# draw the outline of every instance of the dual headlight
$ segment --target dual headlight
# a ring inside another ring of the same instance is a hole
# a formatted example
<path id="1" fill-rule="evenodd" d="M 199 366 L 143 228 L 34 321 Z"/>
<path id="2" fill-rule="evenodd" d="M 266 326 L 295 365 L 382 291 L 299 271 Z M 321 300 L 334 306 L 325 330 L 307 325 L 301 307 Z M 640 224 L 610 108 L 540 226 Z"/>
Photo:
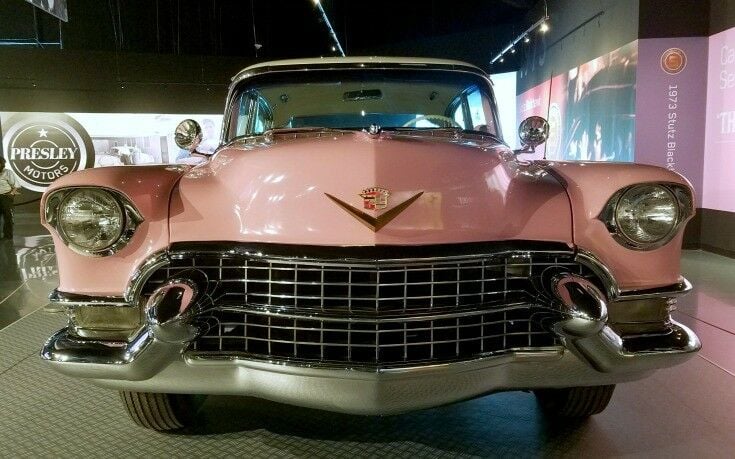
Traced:
<path id="1" fill-rule="evenodd" d="M 124 246 L 132 235 L 136 227 L 143 219 L 133 205 L 121 193 L 102 188 L 86 187 L 82 188 L 62 189 L 54 192 L 46 199 L 45 215 L 47 222 L 54 226 L 62 240 L 73 250 L 84 255 L 99 256 L 110 255 Z"/>
<path id="2" fill-rule="evenodd" d="M 693 213 L 693 207 L 691 193 L 686 187 L 676 184 L 637 184 L 618 191 L 608 202 L 600 217 L 618 242 L 630 248 L 641 250 L 648 250 L 660 247 L 669 242 L 677 233 L 681 224 Z"/>

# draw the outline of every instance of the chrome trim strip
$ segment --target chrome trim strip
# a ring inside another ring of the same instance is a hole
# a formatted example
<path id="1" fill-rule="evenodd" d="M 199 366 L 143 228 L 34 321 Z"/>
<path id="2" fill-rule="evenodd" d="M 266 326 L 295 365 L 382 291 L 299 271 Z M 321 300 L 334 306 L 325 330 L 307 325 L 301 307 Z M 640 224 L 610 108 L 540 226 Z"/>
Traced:
<path id="1" fill-rule="evenodd" d="M 619 301 L 627 301 L 658 298 L 669 298 L 681 296 L 689 293 L 692 289 L 692 284 L 684 277 L 680 276 L 679 282 L 670 285 L 648 289 L 631 290 L 621 291 L 611 272 L 603 262 L 593 254 L 583 249 L 578 249 L 575 259 L 589 268 L 602 280 L 606 287 L 606 293 L 610 302 Z"/>
<path id="2" fill-rule="evenodd" d="M 691 283 L 685 278 L 682 275 L 678 283 L 661 287 L 646 289 L 621 292 L 617 299 L 619 301 L 627 301 L 660 298 L 671 298 L 685 295 L 691 291 L 693 287 Z"/>
<path id="3" fill-rule="evenodd" d="M 467 309 L 463 308 L 461 312 L 453 312 L 430 314 L 404 314 L 394 317 L 376 317 L 353 315 L 349 316 L 309 315 L 307 310 L 299 314 L 271 310 L 265 307 L 256 308 L 219 306 L 214 309 L 237 312 L 245 314 L 249 313 L 277 318 L 318 321 L 323 322 L 360 323 L 380 324 L 389 323 L 400 323 L 418 321 L 424 321 L 448 319 L 454 319 L 496 312 L 504 312 L 533 307 L 533 308 L 550 312 L 557 312 L 559 311 L 548 306 L 517 302 L 519 303 L 507 303 L 501 307 L 489 308 L 477 308 Z M 452 326 L 446 328 L 478 327 L 477 323 L 468 325 Z M 376 333 L 385 332 L 383 333 L 394 332 L 397 330 L 387 330 L 379 331 L 365 330 L 365 332 Z M 411 331 L 425 330 L 422 327 Z M 276 328 L 290 328 L 288 327 L 274 326 Z M 443 327 L 434 327 L 435 331 Z M 352 330 L 354 334 L 361 330 Z M 295 329 L 308 329 L 298 327 Z"/>
<path id="4" fill-rule="evenodd" d="M 41 359 L 54 365 L 55 369 L 70 376 L 107 380 L 109 385 L 125 387 L 124 381 L 153 381 L 169 367 L 184 364 L 177 383 L 178 389 L 186 392 L 193 383 L 199 387 L 203 384 L 214 394 L 218 389 L 211 384 L 211 374 L 202 375 L 203 380 L 191 379 L 192 372 L 197 364 L 213 368 L 219 366 L 231 369 L 234 363 L 249 366 L 268 365 L 271 372 L 279 373 L 281 377 L 292 376 L 306 370 L 312 371 L 311 376 L 326 376 L 327 367 L 310 365 L 305 366 L 282 361 L 260 362 L 256 360 L 227 356 L 212 358 L 184 352 L 186 344 L 175 344 L 159 341 L 147 330 L 142 331 L 132 342 L 104 342 L 78 339 L 69 336 L 66 329 L 62 329 L 49 339 L 41 352 Z M 685 326 L 672 321 L 672 332 L 682 338 L 672 343 L 665 334 L 658 343 L 655 339 L 648 342 L 648 348 L 633 352 L 625 351 L 625 341 L 607 326 L 598 333 L 579 337 L 565 336 L 565 346 L 597 370 L 604 373 L 617 373 L 617 380 L 624 379 L 625 374 L 648 371 L 678 364 L 692 356 L 702 346 L 695 334 Z M 410 366 L 397 369 L 387 369 L 411 378 L 436 369 L 444 369 L 448 375 L 458 373 L 481 362 L 514 362 L 516 356 L 525 356 L 525 350 L 458 362 L 438 363 L 422 366 Z M 375 367 L 365 370 L 359 366 L 349 367 L 342 365 L 332 377 L 349 380 L 349 374 L 363 374 L 376 373 Z M 560 347 L 551 349 L 535 350 L 526 356 L 530 361 L 535 357 L 555 359 L 559 357 Z M 511 387 L 525 388 L 533 387 L 531 382 L 525 380 L 505 381 Z M 238 373 L 231 370 L 224 375 L 223 384 L 232 382 Z M 577 374 L 570 375 L 569 383 L 579 382 Z M 268 387 L 260 387 L 264 392 Z"/>
<path id="5" fill-rule="evenodd" d="M 376 263 L 383 265 L 396 265 L 429 263 L 433 264 L 448 263 L 454 263 L 458 261 L 498 257 L 516 254 L 518 258 L 526 258 L 535 255 L 560 256 L 572 256 L 576 253 L 571 250 L 567 251 L 557 250 L 520 250 L 509 249 L 489 252 L 473 253 L 464 255 L 415 257 L 409 258 L 328 258 L 287 256 L 266 254 L 261 251 L 249 251 L 246 247 L 241 248 L 233 248 L 226 251 L 201 249 L 193 250 L 173 250 L 167 254 L 173 259 L 183 259 L 198 255 L 205 255 L 220 256 L 224 258 L 230 258 L 244 256 L 266 260 L 303 265 L 336 266 L 336 267 L 348 265 L 358 267 L 362 266 L 374 269 Z"/>
<path id="6" fill-rule="evenodd" d="M 607 296 L 609 301 L 612 301 L 620 295 L 620 290 L 609 268 L 598 258 L 593 254 L 583 249 L 577 249 L 575 260 L 591 269 L 600 279 L 604 284 Z"/>
<path id="7" fill-rule="evenodd" d="M 324 362 L 293 359 L 273 359 L 265 356 L 261 357 L 250 355 L 246 356 L 236 353 L 211 353 L 195 351 L 186 351 L 183 356 L 189 364 L 205 364 L 214 362 L 238 364 L 240 362 L 261 362 L 267 364 L 300 368 L 309 368 L 327 370 L 343 370 L 369 373 L 392 374 L 410 374 L 436 370 L 447 369 L 457 365 L 465 364 L 469 365 L 511 357 L 515 360 L 530 361 L 556 360 L 564 354 L 564 346 L 549 346 L 547 347 L 525 348 L 515 348 L 510 350 L 491 353 L 467 360 L 443 362 L 431 362 L 425 365 L 410 364 L 406 365 L 382 365 L 378 367 L 348 362 L 340 363 L 324 361 Z"/>
<path id="8" fill-rule="evenodd" d="M 125 300 L 131 305 L 136 305 L 139 300 L 142 289 L 145 283 L 152 274 L 158 269 L 166 265 L 170 260 L 170 255 L 167 249 L 153 254 L 142 263 L 133 273 L 124 294 Z"/>
<path id="9" fill-rule="evenodd" d="M 50 302 L 71 308 L 79 306 L 131 306 L 123 297 L 113 296 L 92 296 L 80 294 L 62 292 L 55 288 L 49 295 Z"/>

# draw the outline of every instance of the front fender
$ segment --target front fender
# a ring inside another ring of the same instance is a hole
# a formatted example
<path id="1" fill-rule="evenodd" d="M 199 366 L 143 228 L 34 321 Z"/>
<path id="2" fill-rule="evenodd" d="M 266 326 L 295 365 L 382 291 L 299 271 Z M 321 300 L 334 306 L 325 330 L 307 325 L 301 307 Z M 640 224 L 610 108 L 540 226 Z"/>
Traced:
<path id="1" fill-rule="evenodd" d="M 666 169 L 654 166 L 635 164 L 588 162 L 543 162 L 545 168 L 559 179 L 565 187 L 569 196 L 572 209 L 573 231 L 574 242 L 579 249 L 590 252 L 607 266 L 615 278 L 621 291 L 652 288 L 675 284 L 679 282 L 681 248 L 685 224 L 681 226 L 678 233 L 672 240 L 662 247 L 648 251 L 633 250 L 621 245 L 613 239 L 604 223 L 598 218 L 603 208 L 612 195 L 622 188 L 636 183 L 657 182 L 675 183 L 685 186 L 693 193 L 690 183 L 682 176 Z"/>
<path id="2" fill-rule="evenodd" d="M 189 168 L 184 166 L 157 165 L 155 166 L 126 166 L 108 167 L 84 170 L 61 177 L 50 186 L 43 196 L 41 202 L 41 222 L 50 232 L 54 241 L 60 277 L 59 291 L 71 293 L 121 297 L 136 267 L 152 254 L 167 247 L 169 243 L 168 217 L 171 192 L 180 178 Z M 46 199 L 51 192 L 59 189 L 80 186 L 102 187 L 115 190 L 125 195 L 141 214 L 144 219 L 130 240 L 121 250 L 112 256 L 93 258 L 76 253 L 65 245 L 53 227 L 46 222 L 44 212 Z"/>

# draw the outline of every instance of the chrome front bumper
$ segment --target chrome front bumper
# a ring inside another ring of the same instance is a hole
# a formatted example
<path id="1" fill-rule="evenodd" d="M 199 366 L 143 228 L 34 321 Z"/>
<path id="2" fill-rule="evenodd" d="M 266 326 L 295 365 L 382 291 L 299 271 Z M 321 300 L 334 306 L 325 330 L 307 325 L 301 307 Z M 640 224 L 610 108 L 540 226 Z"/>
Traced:
<path id="1" fill-rule="evenodd" d="M 116 389 L 155 392 L 248 395 L 295 405 L 355 414 L 391 414 L 450 403 L 497 391 L 610 384 L 640 379 L 656 369 L 676 365 L 691 357 L 701 346 L 695 334 L 683 325 L 672 322 L 670 334 L 658 336 L 642 336 L 623 339 L 608 326 L 605 304 L 593 294 L 584 306 L 560 303 L 564 318 L 553 325 L 553 332 L 559 336 L 564 346 L 518 351 L 466 361 L 412 367 L 365 369 L 250 360 L 236 357 L 204 357 L 187 351 L 197 332 L 184 317 L 160 318 L 155 301 L 149 303 L 146 313 L 147 325 L 131 342 L 81 340 L 72 336 L 64 328 L 52 336 L 42 350 L 41 357 L 57 371 L 70 376 L 89 379 L 95 384 Z M 681 293 L 689 289 L 687 284 L 681 287 Z"/>

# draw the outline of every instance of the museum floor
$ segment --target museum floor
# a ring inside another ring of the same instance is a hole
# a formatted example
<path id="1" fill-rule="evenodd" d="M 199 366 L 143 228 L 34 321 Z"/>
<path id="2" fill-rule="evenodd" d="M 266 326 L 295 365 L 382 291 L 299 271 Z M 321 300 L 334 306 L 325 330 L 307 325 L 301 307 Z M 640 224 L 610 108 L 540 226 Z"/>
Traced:
<path id="1" fill-rule="evenodd" d="M 397 456 L 401 457 L 448 456 L 550 456 L 569 455 L 602 456 L 731 457 L 735 447 L 735 275 L 735 260 L 699 251 L 686 251 L 683 264 L 684 274 L 695 284 L 695 291 L 680 301 L 676 318 L 696 331 L 705 345 L 699 355 L 679 367 L 660 371 L 644 381 L 619 385 L 607 410 L 583 423 L 562 424 L 543 418 L 532 394 L 520 392 L 497 394 L 445 407 L 392 417 L 356 417 L 298 408 L 246 398 L 209 397 L 198 414 L 198 427 L 186 434 L 161 434 L 138 428 L 127 417 L 116 393 L 64 377 L 43 366 L 37 355 L 44 339 L 64 324 L 64 316 L 43 311 L 47 293 L 56 284 L 56 269 L 49 236 L 17 236 L 13 242 L 0 245 L 0 457 L 80 457 L 159 456 L 163 457 L 278 456 Z"/>

